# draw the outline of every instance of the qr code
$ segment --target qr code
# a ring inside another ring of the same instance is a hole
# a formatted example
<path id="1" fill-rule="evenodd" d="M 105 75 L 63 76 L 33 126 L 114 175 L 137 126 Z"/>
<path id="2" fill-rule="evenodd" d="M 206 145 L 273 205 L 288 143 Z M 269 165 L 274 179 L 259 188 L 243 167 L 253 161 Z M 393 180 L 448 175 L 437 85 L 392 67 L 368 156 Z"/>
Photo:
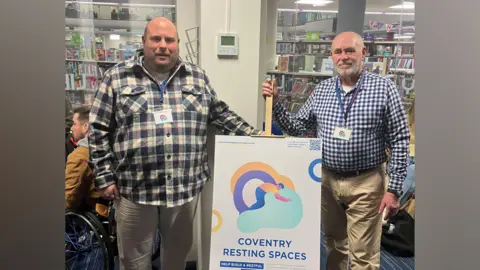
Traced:
<path id="1" fill-rule="evenodd" d="M 310 140 L 310 142 L 309 147 L 310 151 L 319 151 L 323 150 L 321 148 L 322 143 L 321 145 L 321 140 Z"/>

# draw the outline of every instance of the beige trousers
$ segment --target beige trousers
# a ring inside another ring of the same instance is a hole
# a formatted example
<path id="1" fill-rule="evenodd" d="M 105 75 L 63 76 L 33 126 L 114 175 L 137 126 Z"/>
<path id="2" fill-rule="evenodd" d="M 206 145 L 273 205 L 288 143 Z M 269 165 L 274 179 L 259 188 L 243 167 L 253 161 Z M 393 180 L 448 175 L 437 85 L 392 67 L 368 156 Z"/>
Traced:
<path id="1" fill-rule="evenodd" d="M 161 239 L 161 261 L 162 269 L 173 270 L 184 270 L 187 257 L 193 243 L 193 222 L 197 204 L 198 196 L 193 201 L 178 207 L 171 208 L 143 205 L 132 202 L 122 197 L 115 201 L 115 217 L 117 224 L 117 237 L 120 266 L 120 270 L 152 270 L 152 265 L 151 256 L 157 228 L 159 228 Z"/>
<path id="2" fill-rule="evenodd" d="M 382 214 L 377 214 L 386 189 L 386 173 L 383 165 L 373 171 L 353 178 L 339 178 L 323 168 L 322 175 L 322 220 L 326 243 L 327 270 L 347 270 L 350 257 L 351 270 L 376 270 L 380 268 L 380 249 L 382 225 Z"/>

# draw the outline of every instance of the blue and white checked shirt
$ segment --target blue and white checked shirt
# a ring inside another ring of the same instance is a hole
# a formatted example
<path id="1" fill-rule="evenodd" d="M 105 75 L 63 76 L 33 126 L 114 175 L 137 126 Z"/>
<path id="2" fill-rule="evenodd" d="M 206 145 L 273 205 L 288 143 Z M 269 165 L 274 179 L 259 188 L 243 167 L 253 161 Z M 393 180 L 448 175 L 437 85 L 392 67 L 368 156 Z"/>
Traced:
<path id="1" fill-rule="evenodd" d="M 214 124 L 226 134 L 235 135 L 261 134 L 261 130 L 255 129 L 230 109 L 227 104 L 219 99 L 204 71 L 193 64 L 179 61 L 175 69 L 170 73 L 171 77 L 162 96 L 159 85 L 148 73 L 143 66 L 141 56 L 116 65 L 107 72 L 95 96 L 90 115 L 90 129 L 89 136 L 90 156 L 94 167 L 96 188 L 103 188 L 116 183 L 121 195 L 130 200 L 141 204 L 158 205 L 170 207 L 178 206 L 190 201 L 201 191 L 205 183 L 210 177 L 206 144 L 208 123 Z M 154 114 L 163 110 L 171 110 L 173 119 L 171 123 L 156 124 Z"/>
<path id="2" fill-rule="evenodd" d="M 389 164 L 390 177 L 389 188 L 400 191 L 405 178 L 408 158 L 410 133 L 405 112 L 399 93 L 391 80 L 372 73 L 367 72 L 362 85 L 348 115 L 346 126 L 352 130 L 351 139 L 347 141 L 333 137 L 335 127 L 343 127 L 344 119 L 338 100 L 335 88 L 337 77 L 333 77 L 322 82 L 317 86 L 304 105 L 296 114 L 292 114 L 280 103 L 274 104 L 273 115 L 275 120 L 285 132 L 292 136 L 302 136 L 308 129 L 316 128 L 318 137 L 322 139 L 323 143 L 322 166 L 336 171 L 351 171 L 369 169 L 380 165 L 387 160 L 386 147 L 391 146 L 391 160 Z M 353 96 L 354 90 L 348 93 L 342 92 L 341 98 L 345 109 Z"/>

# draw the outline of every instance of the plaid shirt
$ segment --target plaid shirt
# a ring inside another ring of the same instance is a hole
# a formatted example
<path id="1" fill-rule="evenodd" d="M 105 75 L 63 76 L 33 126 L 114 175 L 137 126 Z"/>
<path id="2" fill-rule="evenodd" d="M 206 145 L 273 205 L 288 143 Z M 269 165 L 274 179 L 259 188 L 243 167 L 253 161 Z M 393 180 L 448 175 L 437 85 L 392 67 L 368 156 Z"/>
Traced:
<path id="1" fill-rule="evenodd" d="M 95 96 L 90 115 L 90 131 L 89 135 L 91 159 L 96 177 L 95 184 L 97 188 L 103 188 L 116 183 L 121 196 L 138 203 L 143 204 L 172 207 L 181 205 L 192 200 L 201 190 L 210 177 L 206 147 L 207 133 L 207 125 L 211 123 L 217 126 L 224 134 L 237 135 L 261 134 L 261 130 L 256 130 L 243 119 L 229 109 L 228 105 L 219 99 L 204 71 L 195 65 L 179 60 L 176 67 L 170 73 L 170 78 L 162 94 L 160 86 L 162 82 L 156 82 L 143 66 L 143 56 L 117 64 L 107 72 Z M 172 123 L 155 124 L 154 111 L 171 110 L 173 119 Z"/>
<path id="2" fill-rule="evenodd" d="M 293 136 L 302 136 L 308 129 L 317 128 L 317 137 L 322 138 L 323 143 L 322 166 L 336 171 L 353 171 L 373 168 L 386 162 L 386 148 L 388 144 L 391 148 L 391 160 L 389 164 L 390 180 L 388 188 L 401 191 L 406 174 L 409 146 L 409 129 L 404 109 L 398 92 L 392 81 L 387 78 L 367 72 L 356 98 L 347 117 L 347 127 L 353 129 L 351 137 L 349 141 L 333 138 L 334 129 L 344 125 L 344 118 L 337 97 L 335 88 L 337 77 L 330 78 L 319 84 L 299 112 L 295 114 L 289 113 L 285 107 L 279 103 L 275 104 L 273 114 L 276 121 L 287 133 Z M 348 93 L 341 91 L 341 98 L 345 108 L 353 96 L 353 90 Z"/>

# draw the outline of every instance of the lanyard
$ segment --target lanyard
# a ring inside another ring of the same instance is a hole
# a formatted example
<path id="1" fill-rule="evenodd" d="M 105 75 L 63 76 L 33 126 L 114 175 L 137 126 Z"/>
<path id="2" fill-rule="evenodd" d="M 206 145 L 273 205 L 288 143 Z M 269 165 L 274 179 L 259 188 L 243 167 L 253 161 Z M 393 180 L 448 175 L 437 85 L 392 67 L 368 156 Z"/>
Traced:
<path id="1" fill-rule="evenodd" d="M 344 117 L 344 125 L 346 125 L 347 119 L 348 114 L 357 96 L 363 82 L 364 76 L 364 72 L 362 72 L 361 77 L 359 82 L 353 91 L 353 95 L 346 109 L 345 110 L 344 105 L 342 101 L 341 96 L 339 85 L 340 78 L 337 78 L 336 83 L 335 89 L 336 91 L 337 97 L 341 111 Z"/>
<path id="2" fill-rule="evenodd" d="M 168 78 L 164 80 L 160 86 L 159 90 L 160 92 L 160 97 L 162 103 L 164 99 L 164 94 L 167 83 L 169 79 L 170 78 Z"/>

